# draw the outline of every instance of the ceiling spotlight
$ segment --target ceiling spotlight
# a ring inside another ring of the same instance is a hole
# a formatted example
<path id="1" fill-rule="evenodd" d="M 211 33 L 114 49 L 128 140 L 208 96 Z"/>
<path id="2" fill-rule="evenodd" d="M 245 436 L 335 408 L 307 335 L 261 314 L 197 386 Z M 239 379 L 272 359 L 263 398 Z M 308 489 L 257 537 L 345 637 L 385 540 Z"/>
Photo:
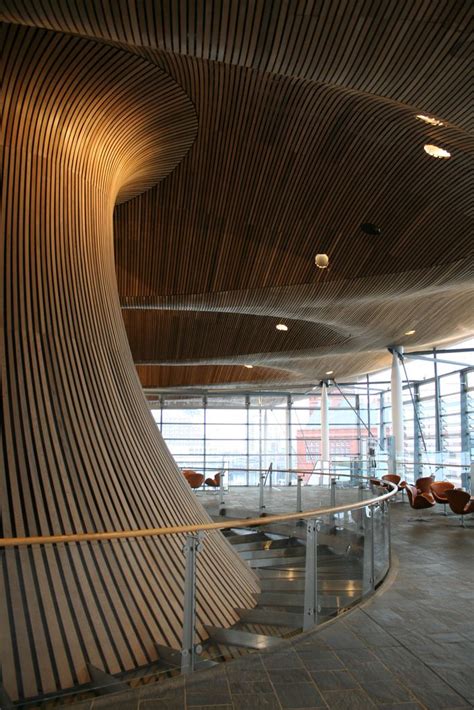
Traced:
<path id="1" fill-rule="evenodd" d="M 325 269 L 327 268 L 329 263 L 329 259 L 328 255 L 324 254 L 317 254 L 315 257 L 315 263 L 317 267 L 321 269 Z"/>
<path id="2" fill-rule="evenodd" d="M 404 333 L 407 337 L 408 336 L 415 334 L 416 332 L 413 328 L 412 330 L 407 331 Z"/>
<path id="3" fill-rule="evenodd" d="M 419 114 L 420 115 L 416 115 L 416 118 L 424 122 L 433 126 L 444 126 L 443 122 L 431 117 Z"/>
<path id="4" fill-rule="evenodd" d="M 280 331 L 288 331 L 288 326 L 282 323 L 280 323 L 276 325 L 276 329 Z"/>
<path id="5" fill-rule="evenodd" d="M 244 364 L 244 367 L 248 369 L 253 369 L 253 365 L 248 364 Z"/>
<path id="6" fill-rule="evenodd" d="M 425 152 L 429 155 L 436 158 L 450 158 L 451 154 L 447 151 L 440 147 L 434 145 L 426 144 L 424 147 Z"/>
<path id="7" fill-rule="evenodd" d="M 332 370 L 328 371 L 327 370 L 325 374 L 327 375 L 329 375 L 333 374 L 334 371 Z"/>
<path id="8" fill-rule="evenodd" d="M 377 236 L 381 234 L 381 230 L 379 227 L 372 223 L 364 223 L 360 225 L 360 229 L 365 233 L 372 236 Z"/>

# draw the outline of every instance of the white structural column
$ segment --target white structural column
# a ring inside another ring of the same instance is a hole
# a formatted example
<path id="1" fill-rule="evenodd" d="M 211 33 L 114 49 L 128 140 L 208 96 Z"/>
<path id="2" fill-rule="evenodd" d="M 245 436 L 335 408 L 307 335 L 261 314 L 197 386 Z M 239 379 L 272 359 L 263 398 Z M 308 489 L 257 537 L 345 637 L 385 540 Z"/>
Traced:
<path id="1" fill-rule="evenodd" d="M 327 383 L 323 381 L 321 391 L 321 468 L 322 472 L 328 472 L 329 470 L 330 449 L 329 440 L 329 413 Z"/>
<path id="2" fill-rule="evenodd" d="M 399 462 L 404 458 L 404 433 L 403 410 L 402 382 L 400 356 L 404 352 L 402 347 L 393 348 L 392 354 L 391 385 L 392 432 L 394 440 L 393 445 L 394 473 L 401 473 L 402 466 Z"/>

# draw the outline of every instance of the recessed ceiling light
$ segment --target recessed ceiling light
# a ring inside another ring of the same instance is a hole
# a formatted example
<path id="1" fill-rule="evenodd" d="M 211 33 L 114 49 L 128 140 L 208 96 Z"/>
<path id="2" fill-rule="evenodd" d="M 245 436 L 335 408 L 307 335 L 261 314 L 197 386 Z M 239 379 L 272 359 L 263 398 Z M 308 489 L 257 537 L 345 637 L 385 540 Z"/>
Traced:
<path id="1" fill-rule="evenodd" d="M 429 155 L 436 158 L 450 158 L 451 154 L 447 151 L 441 147 L 429 144 L 425 144 L 424 147 L 425 152 Z"/>
<path id="2" fill-rule="evenodd" d="M 288 331 L 288 326 L 282 323 L 280 323 L 276 325 L 276 329 L 280 331 Z"/>
<path id="3" fill-rule="evenodd" d="M 360 225 L 360 229 L 365 233 L 372 236 L 377 236 L 381 234 L 381 230 L 379 227 L 372 223 L 364 223 Z"/>
<path id="4" fill-rule="evenodd" d="M 248 369 L 253 369 L 253 365 L 248 364 L 244 364 L 244 367 Z"/>
<path id="5" fill-rule="evenodd" d="M 333 372 L 335 371 L 332 370 L 328 371 L 324 374 L 329 375 L 333 374 Z"/>
<path id="6" fill-rule="evenodd" d="M 406 331 L 404 334 L 407 336 L 415 334 L 416 332 L 413 328 L 412 330 Z"/>
<path id="7" fill-rule="evenodd" d="M 324 254 L 317 254 L 315 257 L 315 263 L 317 267 L 321 269 L 325 269 L 327 268 L 329 263 L 329 259 L 328 255 Z"/>
<path id="8" fill-rule="evenodd" d="M 416 118 L 429 124 L 433 126 L 444 126 L 443 122 L 440 121 L 432 117 L 427 116 L 419 114 L 420 115 L 416 115 Z"/>

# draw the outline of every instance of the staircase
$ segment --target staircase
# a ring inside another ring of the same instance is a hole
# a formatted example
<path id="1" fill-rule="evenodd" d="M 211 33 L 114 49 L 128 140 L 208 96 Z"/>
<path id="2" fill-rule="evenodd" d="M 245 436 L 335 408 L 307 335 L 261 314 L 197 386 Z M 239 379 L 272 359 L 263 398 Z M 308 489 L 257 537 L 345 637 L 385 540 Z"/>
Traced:
<path id="1" fill-rule="evenodd" d="M 267 650 L 279 647 L 281 640 L 301 632 L 303 623 L 306 549 L 305 538 L 306 527 L 288 529 L 283 526 L 263 530 L 249 528 L 229 530 L 226 535 L 228 541 L 255 571 L 260 580 L 261 591 L 256 596 L 257 606 L 251 609 L 237 609 L 241 620 L 230 629 L 207 627 L 210 639 L 205 645 L 205 652 L 209 657 L 227 660 L 254 650 Z M 318 573 L 320 606 L 319 620 L 324 621 L 352 605 L 361 595 L 362 583 L 360 562 L 352 555 L 345 542 L 337 552 L 336 539 L 332 535 L 321 533 L 318 548 Z"/>
<path id="2" fill-rule="evenodd" d="M 228 530 L 225 534 L 228 541 L 259 576 L 261 591 L 256 594 L 256 606 L 251 609 L 237 609 L 240 619 L 232 628 L 206 627 L 209 637 L 202 645 L 202 652 L 196 660 L 196 670 L 200 670 L 254 651 L 277 649 L 283 640 L 300 633 L 303 623 L 306 546 L 306 526 L 279 526 L 263 529 L 253 528 Z M 336 527 L 319 533 L 318 546 L 319 622 L 325 621 L 355 603 L 362 594 L 361 563 L 355 552 L 358 540 L 354 539 L 354 551 L 347 544 L 347 539 L 337 535 Z M 99 669 L 89 668 L 93 681 L 78 688 L 70 699 L 77 701 L 93 698 L 97 695 L 156 683 L 166 678 L 180 673 L 181 651 L 157 645 L 158 660 L 136 669 L 109 676 Z"/>

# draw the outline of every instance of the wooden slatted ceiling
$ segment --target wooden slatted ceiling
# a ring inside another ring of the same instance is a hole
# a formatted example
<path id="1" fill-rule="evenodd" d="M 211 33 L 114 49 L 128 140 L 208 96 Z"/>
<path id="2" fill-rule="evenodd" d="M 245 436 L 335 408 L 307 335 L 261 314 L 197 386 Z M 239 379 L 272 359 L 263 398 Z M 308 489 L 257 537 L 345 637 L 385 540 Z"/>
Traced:
<path id="1" fill-rule="evenodd" d="M 9 536 L 131 529 L 209 520 L 175 465 L 150 415 L 134 370 L 117 298 L 113 251 L 112 214 L 115 201 L 168 175 L 192 144 L 196 134 L 195 110 L 181 89 L 157 67 L 138 56 L 95 41 L 11 25 L 1 27 L 5 57 L 4 94 L 5 111 L 3 164 L 4 194 L 2 274 L 2 393 L 4 445 L 2 449 L 0 537 Z M 2 683 L 12 699 L 36 696 L 89 680 L 88 662 L 112 674 L 156 660 L 155 642 L 179 648 L 181 639 L 184 565 L 181 539 L 176 538 L 13 549 L 0 552 L 0 598 Z M 232 624 L 236 618 L 235 607 L 254 604 L 255 579 L 220 534 L 208 537 L 199 565 L 198 634 L 205 638 L 204 624 Z"/>
<path id="2" fill-rule="evenodd" d="M 50 0 L 6 0 L 5 17 L 11 21 L 107 39 L 128 44 L 161 50 L 168 53 L 252 68 L 265 73 L 295 76 L 388 97 L 438 115 L 442 118 L 458 124 L 472 127 L 473 117 L 466 99 L 468 90 L 466 79 L 472 59 L 469 46 L 470 29 L 473 18 L 473 8 L 470 0 L 439 0 L 435 3 L 416 0 L 373 2 L 369 0 L 205 0 L 138 0 L 93 2 Z"/>
<path id="3" fill-rule="evenodd" d="M 118 42 L 163 67 L 185 90 L 196 106 L 201 127 L 192 151 L 167 182 L 116 210 L 115 226 L 118 285 L 133 353 L 145 352 L 156 363 L 169 359 L 193 358 L 192 347 L 186 355 L 172 344 L 186 342 L 189 314 L 177 326 L 175 314 L 148 316 L 149 329 L 139 332 L 143 316 L 132 311 L 142 307 L 167 309 L 167 299 L 182 293 L 181 310 L 192 311 L 196 295 L 231 291 L 237 313 L 267 317 L 269 310 L 256 310 L 257 289 L 314 284 L 310 298 L 316 303 L 327 282 L 343 280 L 349 297 L 353 280 L 367 279 L 365 289 L 358 286 L 359 301 L 344 320 L 308 322 L 303 318 L 305 303 L 299 290 L 272 292 L 271 317 L 292 317 L 293 341 L 312 329 L 315 358 L 305 369 L 306 379 L 318 379 L 327 366 L 322 348 L 335 340 L 321 341 L 324 324 L 338 333 L 348 353 L 379 347 L 379 357 L 370 361 L 376 367 L 386 364 L 386 345 L 403 337 L 406 310 L 384 326 L 371 320 L 363 342 L 359 337 L 358 314 L 369 298 L 386 294 L 396 273 L 424 271 L 423 282 L 429 286 L 429 269 L 448 263 L 460 263 L 462 299 L 455 317 L 439 292 L 437 302 L 448 320 L 435 319 L 435 330 L 418 333 L 411 343 L 424 346 L 442 337 L 454 339 L 472 328 L 472 297 L 463 284 L 469 276 L 473 213 L 468 206 L 472 189 L 472 141 L 468 94 L 469 34 L 472 6 L 469 1 L 378 3 L 328 0 L 316 2 L 138 2 L 114 3 L 17 2 L 7 3 L 10 19 Z M 226 360 L 230 367 L 235 360 L 222 345 L 218 328 L 207 332 L 209 349 L 200 364 Z M 340 357 L 341 377 L 369 369 L 370 359 Z M 434 161 L 421 150 L 425 142 L 440 143 L 454 154 L 452 161 Z M 250 343 L 247 352 L 258 351 L 270 365 L 275 344 L 274 333 L 261 334 L 259 348 Z M 291 380 L 299 377 L 298 352 L 288 350 L 286 362 L 279 362 Z M 383 238 L 370 238 L 358 230 L 362 221 L 371 221 L 383 227 Z M 318 250 L 330 254 L 331 271 L 318 273 L 312 263 Z M 433 114 L 445 122 L 443 127 L 430 127 L 413 118 L 417 112 Z M 386 283 L 373 295 L 371 278 L 384 273 Z M 417 312 L 419 322 L 432 323 L 429 298 L 424 311 Z M 250 341 L 256 323 L 241 335 Z M 236 316 L 231 330 L 238 331 L 242 320 Z M 156 326 L 164 328 L 162 337 L 156 337 Z"/>
<path id="4" fill-rule="evenodd" d="M 472 195 L 472 139 L 465 133 L 452 128 L 433 129 L 414 119 L 413 110 L 383 100 L 269 75 L 178 57 L 159 61 L 194 100 L 200 117 L 199 135 L 192 152 L 169 180 L 115 211 L 117 275 L 127 331 L 136 362 L 191 361 L 236 363 L 242 353 L 253 353 L 249 363 L 276 367 L 275 381 L 317 381 L 331 368 L 343 378 L 383 366 L 388 360 L 387 344 L 432 343 L 448 337 L 462 337 L 473 328 L 472 265 L 472 215 L 465 214 Z M 456 158 L 441 164 L 423 153 L 422 144 L 442 141 Z M 215 372 L 201 367 L 183 377 L 183 383 L 215 383 Z M 155 369 L 156 385 L 176 384 L 177 371 Z M 384 229 L 381 238 L 363 235 L 358 225 L 371 220 Z M 332 267 L 327 271 L 315 270 L 313 258 L 316 252 L 329 253 Z M 222 339 L 222 322 L 239 343 L 230 354 Z M 273 329 L 278 319 L 288 323 L 291 332 L 282 336 Z M 226 317 L 203 321 L 201 311 L 226 312 Z M 405 330 L 417 328 L 416 340 L 404 338 Z M 274 107 L 284 107 L 274 121 Z M 242 381 L 242 371 L 235 370 L 236 381 Z M 149 369 L 145 384 L 152 386 Z"/>

